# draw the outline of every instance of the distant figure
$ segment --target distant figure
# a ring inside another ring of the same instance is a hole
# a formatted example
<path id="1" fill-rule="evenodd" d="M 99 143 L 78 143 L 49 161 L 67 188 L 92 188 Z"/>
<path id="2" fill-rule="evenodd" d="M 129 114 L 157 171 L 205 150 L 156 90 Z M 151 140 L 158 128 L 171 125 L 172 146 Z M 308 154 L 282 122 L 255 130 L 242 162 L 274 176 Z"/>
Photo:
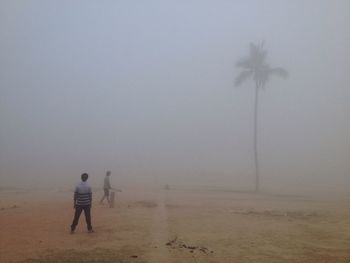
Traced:
<path id="1" fill-rule="evenodd" d="M 91 212 L 92 198 L 92 192 L 91 187 L 87 184 L 88 174 L 84 172 L 81 176 L 81 182 L 76 186 L 74 194 L 74 203 L 75 213 L 73 221 L 71 227 L 71 234 L 73 234 L 77 225 L 78 225 L 79 218 L 83 210 L 85 215 L 87 226 L 88 232 L 92 234 L 93 231 L 91 223 L 91 215 L 90 210 Z"/>
<path id="2" fill-rule="evenodd" d="M 106 197 L 108 202 L 110 205 L 110 200 L 109 193 L 110 189 L 112 189 L 111 185 L 110 184 L 110 178 L 111 172 L 109 171 L 107 171 L 106 174 L 104 181 L 104 195 L 101 200 L 100 203 L 101 205 Z"/>

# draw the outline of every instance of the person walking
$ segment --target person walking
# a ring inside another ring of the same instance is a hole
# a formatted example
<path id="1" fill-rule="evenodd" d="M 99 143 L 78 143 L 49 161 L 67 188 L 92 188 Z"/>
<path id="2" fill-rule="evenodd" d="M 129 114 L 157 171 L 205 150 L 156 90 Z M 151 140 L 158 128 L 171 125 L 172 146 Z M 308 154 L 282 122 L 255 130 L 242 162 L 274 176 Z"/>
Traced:
<path id="1" fill-rule="evenodd" d="M 104 179 L 104 194 L 101 200 L 100 199 L 100 203 L 101 205 L 106 197 L 109 205 L 110 204 L 110 200 L 109 193 L 110 189 L 112 189 L 110 182 L 110 177 L 111 173 L 112 172 L 108 171 L 107 170 L 106 175 Z"/>
<path id="2" fill-rule="evenodd" d="M 91 188 L 87 182 L 88 178 L 88 174 L 84 172 L 81 176 L 81 181 L 76 187 L 74 193 L 74 205 L 75 213 L 73 221 L 71 227 L 71 234 L 73 234 L 78 224 L 81 213 L 84 211 L 88 232 L 90 233 L 94 232 L 92 228 L 91 221 L 91 216 L 92 196 L 92 192 Z"/>

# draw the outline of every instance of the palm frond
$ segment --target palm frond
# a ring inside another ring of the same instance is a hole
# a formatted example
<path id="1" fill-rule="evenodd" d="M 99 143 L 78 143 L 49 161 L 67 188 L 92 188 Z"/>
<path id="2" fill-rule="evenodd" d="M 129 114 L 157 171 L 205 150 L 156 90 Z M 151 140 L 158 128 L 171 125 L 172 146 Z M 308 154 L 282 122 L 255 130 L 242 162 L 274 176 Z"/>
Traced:
<path id="1" fill-rule="evenodd" d="M 288 73 L 287 70 L 284 69 L 280 67 L 275 67 L 277 68 L 270 68 L 269 73 L 272 74 L 277 75 L 283 78 L 287 78 L 288 77 Z"/>
<path id="2" fill-rule="evenodd" d="M 250 56 L 253 57 L 257 54 L 259 53 L 259 46 L 254 43 L 250 43 Z"/>
<path id="3" fill-rule="evenodd" d="M 243 82 L 249 77 L 252 76 L 254 81 L 261 87 L 265 86 L 269 79 L 273 75 L 277 75 L 283 78 L 287 78 L 288 73 L 284 68 L 278 67 L 273 68 L 269 66 L 266 62 L 267 52 L 264 48 L 264 41 L 258 44 L 250 43 L 250 52 L 249 56 L 241 59 L 236 63 L 236 66 L 243 69 L 243 72 L 240 73 L 235 80 L 235 86 L 239 86 Z"/>
<path id="4" fill-rule="evenodd" d="M 245 80 L 249 78 L 252 74 L 253 73 L 252 70 L 247 70 L 243 71 L 236 77 L 235 82 L 235 86 L 238 86 L 242 84 Z"/>
<path id="5" fill-rule="evenodd" d="M 264 42 L 266 41 L 262 40 L 260 44 L 261 50 L 264 46 Z"/>
<path id="6" fill-rule="evenodd" d="M 268 53 L 267 52 L 267 51 L 263 49 L 263 43 L 260 44 L 260 45 L 252 43 L 250 43 L 250 59 L 256 68 L 264 64 Z"/>
<path id="7" fill-rule="evenodd" d="M 270 67 L 269 65 L 265 63 L 266 64 L 260 65 L 261 66 L 255 68 L 254 73 L 254 80 L 260 85 L 266 85 L 264 84 L 268 81 L 270 73 Z"/>
<path id="8" fill-rule="evenodd" d="M 253 64 L 252 60 L 248 57 L 244 57 L 237 61 L 236 66 L 237 67 L 247 69 L 251 69 L 253 68 Z"/>

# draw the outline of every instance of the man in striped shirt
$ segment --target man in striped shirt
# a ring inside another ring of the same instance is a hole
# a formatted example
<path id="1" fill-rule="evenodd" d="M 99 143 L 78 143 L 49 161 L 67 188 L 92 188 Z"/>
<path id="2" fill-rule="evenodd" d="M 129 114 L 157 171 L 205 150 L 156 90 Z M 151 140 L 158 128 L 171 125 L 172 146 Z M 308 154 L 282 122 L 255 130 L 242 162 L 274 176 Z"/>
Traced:
<path id="1" fill-rule="evenodd" d="M 73 234 L 77 225 L 78 225 L 79 218 L 83 210 L 85 215 L 88 231 L 90 233 L 94 232 L 93 231 L 91 224 L 91 215 L 92 195 L 91 187 L 87 184 L 88 175 L 89 174 L 85 173 L 81 175 L 81 179 L 82 181 L 76 186 L 74 194 L 74 202 L 75 214 L 71 227 L 71 233 Z"/>

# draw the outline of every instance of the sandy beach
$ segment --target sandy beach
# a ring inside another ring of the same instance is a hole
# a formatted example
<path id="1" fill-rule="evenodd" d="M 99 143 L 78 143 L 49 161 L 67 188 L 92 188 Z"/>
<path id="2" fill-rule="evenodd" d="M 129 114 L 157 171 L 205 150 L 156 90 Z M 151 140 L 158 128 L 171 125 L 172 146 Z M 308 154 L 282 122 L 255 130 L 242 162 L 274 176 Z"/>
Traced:
<path id="1" fill-rule="evenodd" d="M 69 234 L 69 227 L 73 216 L 72 195 L 71 191 L 47 191 L 4 190 L 0 192 L 0 262 L 148 262 L 333 262 L 350 262 L 350 217 L 349 200 L 343 199 L 328 201 L 321 198 L 263 193 L 235 192 L 216 189 L 183 189 L 174 187 L 169 189 L 127 189 L 117 195 L 115 208 L 109 208 L 107 204 L 99 205 L 98 200 L 102 195 L 102 191 L 95 192 L 92 211 L 94 233 L 88 235 L 83 214 L 75 234 Z"/>

